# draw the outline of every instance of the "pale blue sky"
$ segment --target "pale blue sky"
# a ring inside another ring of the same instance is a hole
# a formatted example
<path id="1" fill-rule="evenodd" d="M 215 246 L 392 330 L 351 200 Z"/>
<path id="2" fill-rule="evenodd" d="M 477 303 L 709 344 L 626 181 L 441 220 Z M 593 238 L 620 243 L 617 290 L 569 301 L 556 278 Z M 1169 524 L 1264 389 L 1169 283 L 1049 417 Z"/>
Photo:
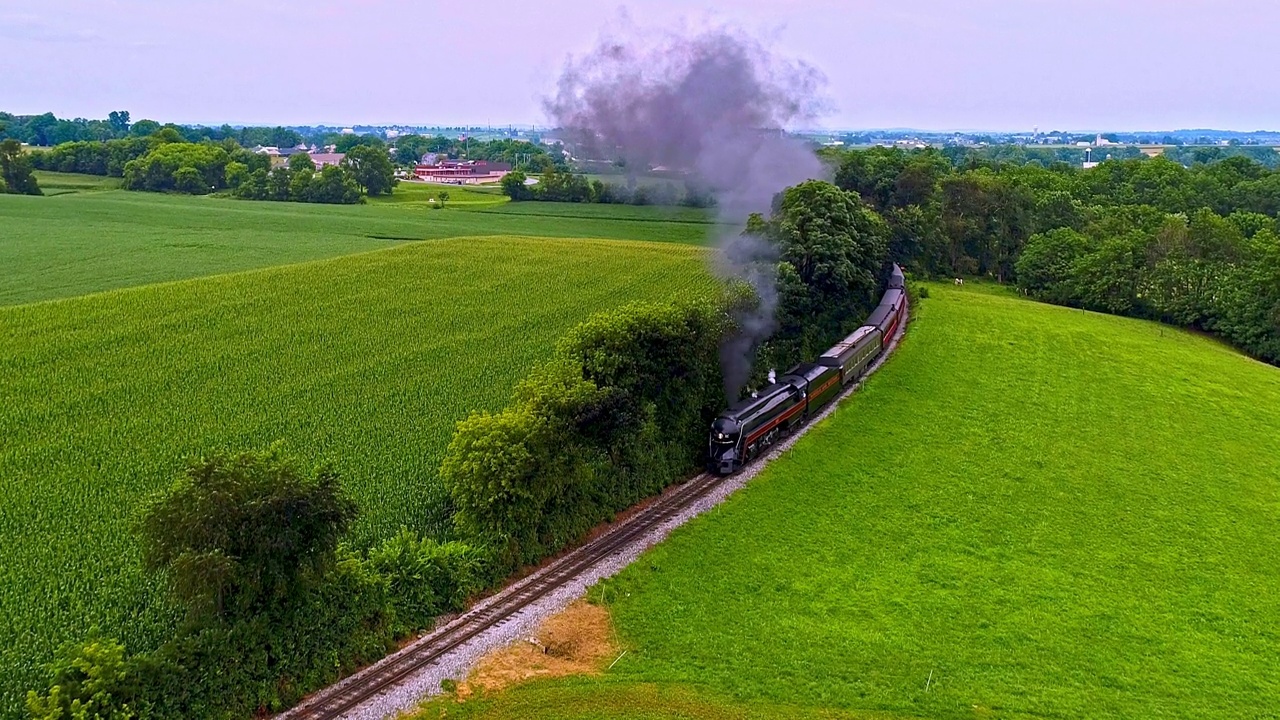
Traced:
<path id="1" fill-rule="evenodd" d="M 0 0 L 0 109 L 22 113 L 53 111 L 60 116 L 102 117 L 115 108 L 162 121 L 305 124 L 401 123 L 492 124 L 545 122 L 539 99 L 551 90 L 567 54 L 588 51 L 603 27 L 617 23 L 621 6 L 640 26 L 659 27 L 729 21 L 763 37 L 776 52 L 804 59 L 826 73 L 832 112 L 821 122 L 824 127 L 884 127 L 1105 130 L 1210 127 L 1246 130 L 1279 128 L 1280 2 L 1270 0 L 743 0 L 736 2 L 649 0 L 616 4 L 593 0 L 476 2 L 428 0 L 307 1 L 227 0 Z"/>

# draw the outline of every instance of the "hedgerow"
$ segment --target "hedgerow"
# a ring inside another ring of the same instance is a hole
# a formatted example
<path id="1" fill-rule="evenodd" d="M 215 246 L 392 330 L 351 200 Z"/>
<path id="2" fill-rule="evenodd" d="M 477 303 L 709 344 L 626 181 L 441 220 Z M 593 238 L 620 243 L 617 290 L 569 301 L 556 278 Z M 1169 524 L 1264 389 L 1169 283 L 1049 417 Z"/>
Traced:
<path id="1" fill-rule="evenodd" d="M 475 413 L 460 424 L 442 464 L 441 477 L 456 504 L 456 523 L 463 536 L 494 549 L 496 562 L 508 569 L 537 560 L 565 546 L 614 513 L 659 490 L 697 467 L 705 428 L 723 403 L 723 385 L 717 351 L 734 326 L 725 302 L 683 305 L 636 305 L 589 319 L 561 342 L 555 359 L 538 369 L 516 388 L 511 405 L 499 413 Z"/>

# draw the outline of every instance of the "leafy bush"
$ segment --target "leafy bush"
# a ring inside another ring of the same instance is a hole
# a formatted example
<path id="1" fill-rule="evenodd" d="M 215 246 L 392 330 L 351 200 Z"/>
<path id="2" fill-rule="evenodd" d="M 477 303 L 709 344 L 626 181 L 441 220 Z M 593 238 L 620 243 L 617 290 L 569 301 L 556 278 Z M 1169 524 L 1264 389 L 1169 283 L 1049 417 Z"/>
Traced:
<path id="1" fill-rule="evenodd" d="M 341 556 L 322 582 L 303 598 L 288 602 L 235 622 L 210 624 L 184 630 L 152 654 L 136 658 L 142 694 L 148 702 L 148 718 L 243 718 L 281 710 L 295 703 L 305 695 L 386 654 L 394 646 L 387 582 L 357 557 Z"/>
<path id="2" fill-rule="evenodd" d="M 438 615 L 461 609 L 468 597 L 486 587 L 494 581 L 487 553 L 461 542 L 441 542 L 424 538 L 406 528 L 370 552 L 368 562 L 371 569 L 387 580 L 391 607 L 394 612 L 395 634 L 402 635 L 429 627 Z"/>
<path id="3" fill-rule="evenodd" d="M 442 464 L 441 478 L 457 506 L 456 522 L 463 534 L 497 550 L 498 561 L 508 569 L 535 561 L 576 538 L 592 521 L 593 487 L 606 459 L 578 436 L 575 418 L 605 396 L 596 386 L 584 380 L 566 363 L 551 363 L 522 383 L 512 406 L 496 414 L 476 413 L 460 423 Z"/>
<path id="4" fill-rule="evenodd" d="M 66 647 L 51 666 L 51 679 L 49 689 L 44 693 L 30 692 L 27 699 L 27 709 L 32 720 L 130 720 L 137 716 L 135 702 L 138 691 L 137 679 L 131 670 L 122 645 L 112 640 L 95 638 L 80 646 Z"/>
<path id="5" fill-rule="evenodd" d="M 29 694 L 28 706 L 34 717 L 50 719 L 154 717 L 160 718 L 241 717 L 284 708 L 347 671 L 385 655 L 396 637 L 390 580 L 362 558 L 337 548 L 356 511 L 330 471 L 306 474 L 274 447 L 262 453 L 218 454 L 193 462 L 177 483 L 148 506 L 141 525 L 147 565 L 169 575 L 175 595 L 188 606 L 188 621 L 154 652 L 127 657 L 119 643 L 96 640 L 70 651 L 54 666 L 48 691 Z M 442 550 L 413 546 L 426 562 L 436 561 L 453 578 L 477 582 L 476 554 L 452 545 Z M 456 603 L 460 590 L 435 576 L 431 591 L 441 593 L 442 603 Z M 399 589 L 413 593 L 412 575 L 395 575 Z"/>
<path id="6" fill-rule="evenodd" d="M 296 597 L 331 565 L 338 542 L 357 513 L 353 502 L 341 491 L 336 474 L 325 468 L 310 476 L 300 471 L 295 463 L 274 448 L 262 453 L 218 454 L 192 462 L 182 478 L 147 507 L 141 527 L 147 567 L 165 572 L 192 617 L 246 617 Z"/>

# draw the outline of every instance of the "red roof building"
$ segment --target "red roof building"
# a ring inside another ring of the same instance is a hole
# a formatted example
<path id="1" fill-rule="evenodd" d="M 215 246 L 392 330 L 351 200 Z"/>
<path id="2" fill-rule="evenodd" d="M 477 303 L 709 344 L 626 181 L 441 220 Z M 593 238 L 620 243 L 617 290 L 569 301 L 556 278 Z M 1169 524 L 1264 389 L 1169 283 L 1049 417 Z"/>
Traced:
<path id="1" fill-rule="evenodd" d="M 512 168 L 510 164 L 483 160 L 443 160 L 432 164 L 420 164 L 414 167 L 414 176 L 418 181 L 451 184 L 480 184 L 500 181 Z"/>

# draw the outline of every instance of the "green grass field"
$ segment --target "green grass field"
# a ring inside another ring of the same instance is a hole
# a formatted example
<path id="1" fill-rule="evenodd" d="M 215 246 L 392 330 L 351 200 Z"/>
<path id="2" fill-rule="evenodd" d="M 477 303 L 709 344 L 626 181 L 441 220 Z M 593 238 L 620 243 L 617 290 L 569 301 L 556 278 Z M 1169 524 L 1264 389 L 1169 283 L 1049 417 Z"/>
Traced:
<path id="1" fill-rule="evenodd" d="M 666 218 L 664 209 L 603 206 L 585 215 L 577 205 L 559 209 L 555 203 L 521 203 L 541 206 L 540 214 L 478 212 L 504 199 L 484 191 L 450 187 L 450 203 L 441 211 L 429 207 L 424 186 L 400 186 L 391 200 L 375 200 L 364 206 L 337 206 L 245 201 L 222 197 L 197 197 L 107 190 L 115 180 L 90 176 L 41 173 L 43 187 L 62 186 L 63 194 L 50 197 L 0 196 L 0 223 L 4 236 L 0 244 L 0 305 L 20 304 L 121 288 L 326 258 L 376 249 L 403 242 L 478 235 L 520 235 L 640 240 L 704 245 L 709 229 L 706 224 Z M 484 203 L 466 200 L 474 195 L 486 199 Z"/>
<path id="2" fill-rule="evenodd" d="M 488 697 L 472 697 L 461 703 L 449 696 L 437 698 L 425 705 L 408 720 L 527 720 L 535 719 L 580 720 L 889 720 L 889 716 L 873 713 L 851 713 L 780 704 L 758 702 L 746 704 L 676 686 L 641 683 L 599 681 L 572 678 L 537 682 L 512 688 Z"/>
<path id="3" fill-rule="evenodd" d="M 41 171 L 33 171 L 44 195 L 48 197 L 76 193 L 98 192 L 119 189 L 122 181 L 118 178 L 90 175 Z"/>
<path id="4" fill-rule="evenodd" d="M 516 215 L 528 217 L 549 217 L 586 220 L 602 220 L 685 224 L 704 227 L 714 222 L 713 213 L 705 209 L 681 207 L 580 203 L 508 202 L 476 209 L 477 211 L 495 215 Z"/>
<path id="5" fill-rule="evenodd" d="M 0 716 L 21 705 L 18 699 L 59 642 L 82 639 L 92 625 L 136 648 L 146 648 L 173 621 L 157 586 L 142 576 L 130 527 L 141 498 L 173 481 L 186 455 L 217 448 L 259 448 L 279 439 L 308 461 L 332 460 L 363 510 L 356 537 L 362 543 L 389 535 L 405 524 L 419 528 L 443 521 L 435 472 L 456 422 L 473 409 L 502 407 L 514 385 L 572 326 L 594 312 L 639 299 L 660 299 L 710 290 L 701 248 L 690 246 L 579 239 L 488 237 L 444 239 L 323 261 L 103 293 L 85 297 L 0 308 L 0 548 L 0 701 Z M 261 213 L 259 204 L 147 197 L 161 209 L 175 206 Z M 190 213 L 192 226 L 214 217 Z M 282 224 L 307 221 L 291 214 Z"/>
<path id="6" fill-rule="evenodd" d="M 465 207 L 469 209 L 485 206 L 493 206 L 509 203 L 508 199 L 497 186 L 467 186 L 401 181 L 394 190 L 391 196 L 381 196 L 369 199 L 370 204 L 421 204 L 429 207 L 436 204 L 436 196 L 441 192 L 448 192 L 448 197 L 444 208 Z"/>
<path id="7" fill-rule="evenodd" d="M 1280 371 L 1242 357 L 1218 343 L 1157 325 L 1043 305 L 978 288 L 932 287 L 900 352 L 849 403 L 723 506 L 683 528 L 606 586 L 619 634 L 630 652 L 601 680 L 506 693 L 476 717 L 516 717 L 521 702 L 554 708 L 557 692 L 578 705 L 594 681 L 605 702 L 634 686 L 682 687 L 758 708 L 779 703 L 907 718 L 1274 718 L 1280 705 L 1280 533 Z M 607 714 L 626 718 L 668 717 L 642 709 Z"/>

